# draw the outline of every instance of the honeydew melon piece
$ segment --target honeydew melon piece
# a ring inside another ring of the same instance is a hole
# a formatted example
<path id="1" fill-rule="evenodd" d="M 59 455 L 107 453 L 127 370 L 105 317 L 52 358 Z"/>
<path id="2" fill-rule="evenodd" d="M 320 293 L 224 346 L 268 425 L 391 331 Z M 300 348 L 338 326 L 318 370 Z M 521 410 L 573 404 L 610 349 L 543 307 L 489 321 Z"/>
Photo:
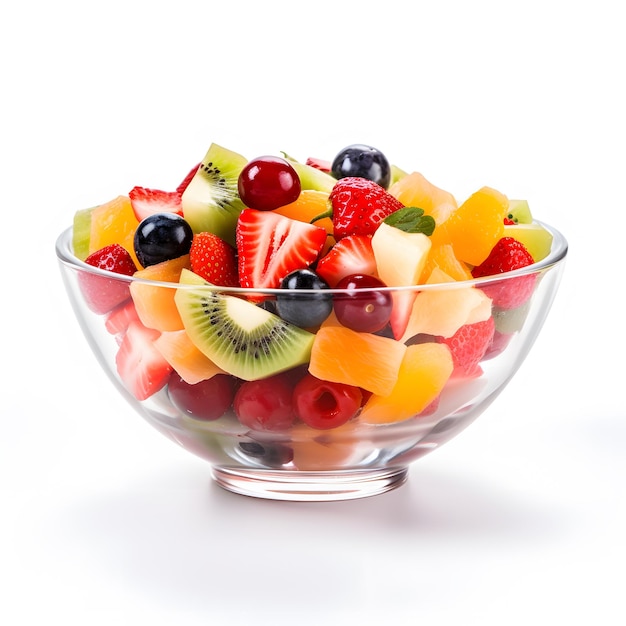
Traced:
<path id="1" fill-rule="evenodd" d="M 432 244 L 430 238 L 422 233 L 408 233 L 383 222 L 379 226 L 372 237 L 371 241 L 379 278 L 389 287 L 413 286 L 418 284 Z M 397 290 L 392 293 L 393 305 L 390 321 L 394 337 L 399 338 L 404 335 L 417 290 Z"/>
<path id="2" fill-rule="evenodd" d="M 523 244 L 531 255 L 536 263 L 545 258 L 550 252 L 552 245 L 553 237 L 551 233 L 541 225 L 535 222 L 530 224 L 520 223 L 513 225 L 506 225 L 504 228 L 504 236 L 512 237 Z"/>
<path id="3" fill-rule="evenodd" d="M 72 246 L 75 256 L 81 260 L 85 260 L 89 256 L 90 252 L 91 222 L 91 218 L 94 208 L 80 209 L 74 214 L 72 234 Z"/>
<path id="4" fill-rule="evenodd" d="M 391 177 L 390 186 L 394 184 L 400 180 L 408 176 L 408 172 L 405 171 L 395 164 L 391 164 Z"/>

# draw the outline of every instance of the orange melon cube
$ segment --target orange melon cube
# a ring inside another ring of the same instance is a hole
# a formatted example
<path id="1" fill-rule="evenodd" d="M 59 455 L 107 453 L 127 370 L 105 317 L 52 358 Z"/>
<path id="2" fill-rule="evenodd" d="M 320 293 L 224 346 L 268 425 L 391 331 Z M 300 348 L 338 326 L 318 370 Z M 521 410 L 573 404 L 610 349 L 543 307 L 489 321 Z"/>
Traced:
<path id="1" fill-rule="evenodd" d="M 374 424 L 388 423 L 406 420 L 419 414 L 425 409 L 438 397 L 453 371 L 453 361 L 450 351 L 446 345 L 434 343 L 425 343 L 408 346 L 400 368 L 397 381 L 390 394 L 384 396 L 372 395 L 363 407 L 358 419 L 363 422 Z"/>
<path id="2" fill-rule="evenodd" d="M 504 219 L 507 213 L 509 204 L 507 197 L 494 189 L 487 187 L 483 187 L 468 198 L 442 225 L 446 237 L 452 245 L 456 256 L 460 260 L 473 266 L 481 264 L 487 257 L 498 240 L 504 235 Z"/>
<path id="3" fill-rule="evenodd" d="M 422 290 L 416 297 L 410 315 L 406 330 L 401 340 L 405 341 L 418 334 L 426 334 L 445 337 L 451 337 L 465 324 L 486 320 L 491 314 L 491 300 L 482 290 L 469 286 L 455 286 L 456 281 L 439 269 L 435 267 L 426 284 L 441 284 L 450 283 L 451 287 L 447 289 Z"/>
<path id="4" fill-rule="evenodd" d="M 432 216 L 437 224 L 443 223 L 457 208 L 457 202 L 452 194 L 436 186 L 426 179 L 421 173 L 413 172 L 393 184 L 389 189 L 389 193 L 395 197 L 407 207 L 415 207 L 423 209 L 426 214 Z"/>
<path id="5" fill-rule="evenodd" d="M 177 284 L 179 281 L 182 270 L 190 268 L 189 254 L 178 258 L 153 265 L 138 271 L 133 276 L 146 280 L 173 283 L 172 287 L 161 286 L 140 282 L 132 282 L 130 287 L 131 295 L 135 304 L 138 316 L 144 325 L 150 328 L 162 331 L 169 331 L 182 330 L 184 326 L 174 299 Z"/>
<path id="6" fill-rule="evenodd" d="M 139 223 L 132 208 L 129 196 L 119 196 L 104 204 L 94 208 L 91 212 L 89 251 L 90 254 L 108 245 L 116 243 L 124 247 L 131 255 L 137 267 L 142 267 L 135 254 L 134 247 L 134 234 Z"/>
<path id="7" fill-rule="evenodd" d="M 432 274 L 435 269 L 439 269 L 452 279 L 457 281 L 470 280 L 473 278 L 470 270 L 466 263 L 459 260 L 454 253 L 452 245 L 448 243 L 444 243 L 432 246 L 420 279 L 420 283 L 425 283 Z"/>
<path id="8" fill-rule="evenodd" d="M 392 339 L 367 333 L 360 333 L 341 326 L 325 326 L 318 331 L 313 342 L 309 367 L 309 372 L 320 379 L 356 386 L 380 395 L 390 394 L 396 383 L 400 366 L 406 350 L 405 345 Z"/>
<path id="9" fill-rule="evenodd" d="M 293 463 L 299 471 L 323 471 L 343 468 L 354 460 L 358 450 L 358 445 L 362 438 L 359 432 L 359 422 L 349 422 L 341 426 L 322 433 L 303 424 L 297 424 L 292 428 L 290 445 L 293 451 Z"/>
<path id="10" fill-rule="evenodd" d="M 187 384 L 194 384 L 209 379 L 215 375 L 225 372 L 216 365 L 197 348 L 184 330 L 162 332 L 160 336 L 154 341 L 154 345 L 164 358 Z"/>

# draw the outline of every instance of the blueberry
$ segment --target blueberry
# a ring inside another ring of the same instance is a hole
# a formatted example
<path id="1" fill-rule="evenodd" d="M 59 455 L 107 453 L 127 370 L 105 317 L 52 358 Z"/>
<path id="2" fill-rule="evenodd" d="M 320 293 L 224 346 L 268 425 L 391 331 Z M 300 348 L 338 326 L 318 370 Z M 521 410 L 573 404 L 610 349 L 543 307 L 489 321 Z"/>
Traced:
<path id="1" fill-rule="evenodd" d="M 189 225 L 181 216 L 171 213 L 159 213 L 148 216 L 140 222 L 136 230 L 134 238 L 134 249 L 141 266 L 145 267 L 169 260 L 177 258 L 189 253 L 194 233 Z"/>
<path id="2" fill-rule="evenodd" d="M 276 467 L 290 463 L 293 459 L 293 450 L 287 446 L 279 444 L 262 444 L 252 440 L 250 441 L 242 441 L 238 444 L 241 451 L 249 457 L 253 458 L 266 465 L 272 467 Z"/>
<path id="3" fill-rule="evenodd" d="M 391 180 L 391 167 L 388 160 L 382 152 L 375 148 L 370 146 L 359 144 L 355 144 L 345 148 L 337 154 L 332 163 L 331 170 L 332 175 L 337 179 L 348 177 L 360 177 L 368 179 L 375 182 L 387 190 Z"/>
<path id="4" fill-rule="evenodd" d="M 278 314 L 284 320 L 304 328 L 316 326 L 322 323 L 330 314 L 332 310 L 332 294 L 323 292 L 329 289 L 329 284 L 311 269 L 301 269 L 292 272 L 283 279 L 280 286 L 284 290 L 289 290 L 288 293 L 279 293 L 276 297 L 276 306 Z M 301 290 L 307 290 L 306 294 L 297 292 Z"/>

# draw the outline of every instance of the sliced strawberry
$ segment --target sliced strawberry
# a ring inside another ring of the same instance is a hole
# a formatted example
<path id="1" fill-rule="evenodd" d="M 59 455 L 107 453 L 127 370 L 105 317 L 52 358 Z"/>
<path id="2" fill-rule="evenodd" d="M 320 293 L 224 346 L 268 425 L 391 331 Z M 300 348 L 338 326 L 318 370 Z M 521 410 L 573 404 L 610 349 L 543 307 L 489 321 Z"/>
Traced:
<path id="1" fill-rule="evenodd" d="M 94 312 L 98 314 L 103 314 L 110 311 L 130 297 L 129 283 L 125 281 L 89 273 L 85 271 L 78 274 L 79 285 L 87 306 Z M 119 274 L 129 276 L 135 273 L 137 269 L 131 256 L 125 248 L 118 244 L 111 244 L 94 252 L 84 260 L 88 265 Z"/>
<path id="2" fill-rule="evenodd" d="M 196 164 L 188 173 L 178 186 L 176 190 L 181 196 L 188 186 L 191 181 L 194 177 L 200 165 L 201 164 Z"/>
<path id="3" fill-rule="evenodd" d="M 534 263 L 534 259 L 522 243 L 511 237 L 503 237 L 496 244 L 485 261 L 472 269 L 472 274 L 474 278 L 497 275 L 525 267 Z M 533 292 L 536 280 L 536 274 L 505 279 L 484 285 L 482 289 L 493 301 L 494 306 L 504 309 L 512 309 L 522 305 L 529 299 Z"/>
<path id="4" fill-rule="evenodd" d="M 157 213 L 173 213 L 178 215 L 182 215 L 182 193 L 158 190 L 141 187 L 134 187 L 129 193 L 130 202 L 134 213 L 138 221 L 142 221 L 144 218 Z"/>
<path id="5" fill-rule="evenodd" d="M 118 373 L 125 387 L 136 398 L 141 401 L 148 398 L 165 386 L 172 371 L 171 367 L 154 345 L 154 341 L 160 336 L 160 332 L 146 327 L 138 321 L 132 321 L 129 326 L 123 338 L 116 356 L 116 364 Z"/>
<path id="6" fill-rule="evenodd" d="M 316 271 L 331 287 L 335 287 L 342 278 L 354 274 L 373 275 L 376 271 L 376 263 L 372 247 L 370 235 L 349 235 L 339 240 L 317 264 Z"/>
<path id="7" fill-rule="evenodd" d="M 192 271 L 211 283 L 217 285 L 235 287 L 239 286 L 236 252 L 234 248 L 216 235 L 209 232 L 194 234 L 189 255 Z"/>
<path id="8" fill-rule="evenodd" d="M 474 376 L 480 372 L 479 362 L 483 359 L 493 340 L 495 329 L 495 323 L 493 317 L 489 317 L 487 320 L 462 326 L 454 335 L 448 338 L 439 337 L 437 342 L 447 344 L 452 354 L 455 375 L 468 376 Z"/>
<path id="9" fill-rule="evenodd" d="M 109 312 L 106 318 L 105 325 L 107 331 L 113 335 L 123 335 L 129 327 L 130 323 L 139 319 L 134 302 L 130 299 L 119 305 Z"/>
<path id="10" fill-rule="evenodd" d="M 242 287 L 253 288 L 278 288 L 282 279 L 292 271 L 308 267 L 317 259 L 328 235 L 324 229 L 305 222 L 292 219 L 272 212 L 244 209 L 239 216 L 236 233 L 239 281 Z"/>
<path id="11" fill-rule="evenodd" d="M 326 160 L 315 157 L 308 157 L 305 164 L 327 173 L 330 173 L 332 166 L 331 162 Z"/>
<path id="12" fill-rule="evenodd" d="M 329 197 L 332 208 L 335 240 L 353 234 L 369 235 L 373 234 L 381 222 L 390 214 L 404 207 L 404 205 L 379 185 L 367 179 L 358 177 L 346 177 L 339 180 L 334 186 Z"/>

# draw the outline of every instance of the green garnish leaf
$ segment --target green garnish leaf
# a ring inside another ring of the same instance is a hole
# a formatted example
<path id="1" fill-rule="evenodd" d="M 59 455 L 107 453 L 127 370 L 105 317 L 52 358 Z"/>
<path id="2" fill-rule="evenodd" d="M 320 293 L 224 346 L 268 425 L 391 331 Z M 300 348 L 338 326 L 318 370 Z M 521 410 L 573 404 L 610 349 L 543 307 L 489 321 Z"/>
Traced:
<path id="1" fill-rule="evenodd" d="M 389 215 L 384 221 L 387 224 L 409 233 L 422 233 L 428 236 L 433 234 L 435 227 L 435 221 L 433 217 L 428 215 L 424 215 L 424 210 L 416 207 L 405 207 Z"/>

